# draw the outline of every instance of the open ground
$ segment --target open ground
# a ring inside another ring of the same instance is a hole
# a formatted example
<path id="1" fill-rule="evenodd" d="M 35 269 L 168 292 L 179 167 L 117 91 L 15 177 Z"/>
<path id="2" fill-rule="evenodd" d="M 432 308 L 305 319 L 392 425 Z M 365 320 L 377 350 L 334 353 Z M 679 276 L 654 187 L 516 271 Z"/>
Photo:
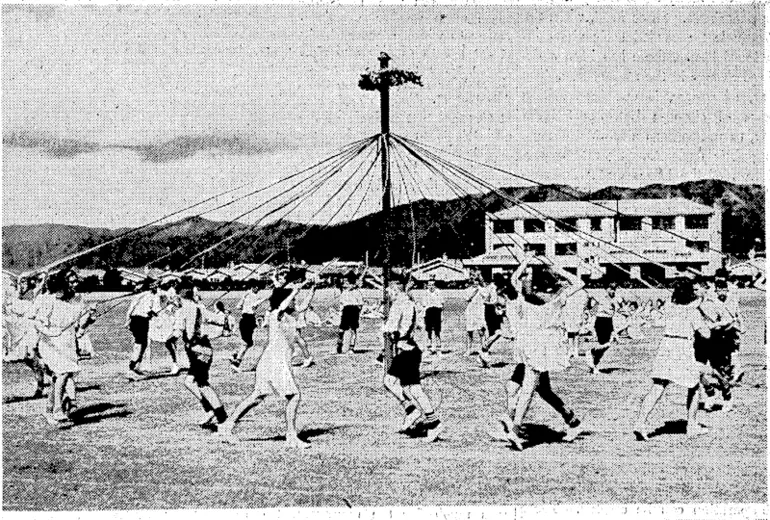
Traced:
<path id="1" fill-rule="evenodd" d="M 282 403 L 274 397 L 251 413 L 237 430 L 241 443 L 223 444 L 195 425 L 202 411 L 182 385 L 181 376 L 127 382 L 125 373 L 132 341 L 123 324 L 126 305 L 121 305 L 95 323 L 91 332 L 98 357 L 82 363 L 78 378 L 78 421 L 68 430 L 49 426 L 42 416 L 45 401 L 28 399 L 35 387 L 28 369 L 19 363 L 3 365 L 3 508 L 7 510 L 77 510 L 88 509 L 326 507 L 616 503 L 766 503 L 766 359 L 764 342 L 765 294 L 747 289 L 740 296 L 748 331 L 736 360 L 746 371 L 733 412 L 700 412 L 699 420 L 711 428 L 708 435 L 687 441 L 684 434 L 685 389 L 671 387 L 651 418 L 657 433 L 646 443 L 636 442 L 628 431 L 640 400 L 648 388 L 650 367 L 662 330 L 647 329 L 648 339 L 622 342 L 607 353 L 604 373 L 590 377 L 583 357 L 552 378 L 555 389 L 582 417 L 587 431 L 573 443 L 561 442 L 561 418 L 536 397 L 526 422 L 529 446 L 521 453 L 487 437 L 486 430 L 504 407 L 503 384 L 513 368 L 505 362 L 510 346 L 500 341 L 493 349 L 494 367 L 481 370 L 474 358 L 464 358 L 463 300 L 450 297 L 444 316 L 445 341 L 455 353 L 443 358 L 424 356 L 424 383 L 448 428 L 443 438 L 432 445 L 394 432 L 403 414 L 381 386 L 381 367 L 374 359 L 380 347 L 378 320 L 365 320 L 358 339 L 362 354 L 334 356 L 336 330 L 329 327 L 311 329 L 307 337 L 318 364 L 295 371 L 303 393 L 298 422 L 312 448 L 300 452 L 283 447 Z M 226 358 L 239 342 L 236 336 L 217 341 L 211 380 L 230 410 L 250 391 L 254 375 L 232 373 Z M 154 344 L 149 367 L 161 371 L 169 364 L 163 345 Z M 329 291 L 320 291 L 316 306 L 323 316 L 331 300 Z M 260 330 L 257 345 L 264 343 L 265 333 Z"/>

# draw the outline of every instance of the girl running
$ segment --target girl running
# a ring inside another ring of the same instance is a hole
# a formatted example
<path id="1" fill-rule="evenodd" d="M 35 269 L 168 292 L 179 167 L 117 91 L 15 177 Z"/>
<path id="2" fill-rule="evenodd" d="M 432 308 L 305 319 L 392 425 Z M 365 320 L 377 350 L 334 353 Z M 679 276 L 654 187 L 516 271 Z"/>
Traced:
<path id="1" fill-rule="evenodd" d="M 474 334 L 478 339 L 480 351 L 486 340 L 485 329 L 485 318 L 484 297 L 480 278 L 477 274 L 472 276 L 471 281 L 471 286 L 466 292 L 466 296 L 467 306 L 465 312 L 465 320 L 467 336 L 467 342 L 466 355 L 469 356 L 474 353 L 473 344 Z"/>
<path id="2" fill-rule="evenodd" d="M 667 309 L 662 341 L 653 363 L 652 375 L 652 386 L 642 400 L 633 428 L 634 435 L 638 441 L 648 441 L 648 431 L 646 423 L 650 414 L 671 382 L 687 389 L 687 437 L 706 433 L 706 429 L 697 423 L 697 412 L 700 400 L 699 384 L 702 370 L 695 357 L 694 342 L 694 334 L 697 330 L 705 338 L 710 337 L 710 330 L 698 309 L 698 301 L 692 280 L 677 280 L 672 294 L 670 307 Z"/>
<path id="3" fill-rule="evenodd" d="M 3 300 L 3 313 L 8 342 L 4 354 L 4 361 L 21 361 L 33 371 L 36 383 L 36 388 L 33 398 L 39 398 L 43 396 L 44 390 L 44 371 L 37 347 L 39 335 L 33 319 L 33 301 L 24 298 L 27 288 L 27 281 L 23 279 L 14 279 L 9 281 Z M 33 298 L 38 295 L 34 293 Z"/>
<path id="4" fill-rule="evenodd" d="M 291 367 L 291 345 L 294 339 L 293 337 L 286 338 L 286 329 L 282 324 L 283 315 L 292 304 L 302 286 L 298 285 L 291 289 L 275 289 L 270 298 L 270 312 L 268 318 L 268 343 L 258 360 L 255 372 L 255 386 L 251 394 L 237 406 L 230 419 L 220 426 L 218 434 L 227 439 L 232 439 L 236 424 L 253 408 L 261 403 L 268 396 L 273 393 L 286 399 L 285 417 L 287 426 L 286 442 L 289 447 L 306 448 L 310 445 L 299 438 L 296 423 L 297 412 L 301 395 Z"/>
<path id="5" fill-rule="evenodd" d="M 148 340 L 163 343 L 167 350 L 171 359 L 170 375 L 177 375 L 180 371 L 177 361 L 176 348 L 176 343 L 177 339 L 174 335 L 173 330 L 177 311 L 181 306 L 181 302 L 176 290 L 176 282 L 170 281 L 161 286 L 155 297 L 156 299 L 154 305 L 157 310 L 157 314 L 152 317 L 150 321 L 148 335 Z"/>
<path id="6" fill-rule="evenodd" d="M 130 302 L 127 312 L 127 320 L 125 325 L 132 333 L 134 340 L 134 345 L 131 359 L 129 363 L 129 375 L 144 375 L 139 368 L 148 345 L 149 324 L 152 317 L 156 315 L 158 311 L 156 296 L 151 290 L 152 281 L 148 279 L 137 287 L 137 293 Z"/>
<path id="7" fill-rule="evenodd" d="M 41 313 L 35 316 L 36 327 L 40 334 L 40 344 L 41 356 L 52 377 L 52 390 L 49 395 L 46 417 L 49 423 L 62 425 L 69 422 L 69 414 L 75 406 L 76 397 L 74 380 L 75 374 L 79 372 L 77 344 L 77 339 L 94 320 L 95 308 L 85 310 L 83 304 L 75 300 L 74 277 L 66 273 L 60 272 L 48 279 L 48 288 L 53 296 Z"/>
<path id="8" fill-rule="evenodd" d="M 566 299 L 583 286 L 582 280 L 563 269 L 550 265 L 543 273 L 544 279 L 537 285 L 542 289 L 536 291 L 531 271 L 523 278 L 521 292 L 522 297 L 520 329 L 519 334 L 524 362 L 523 376 L 520 389 L 515 400 L 515 411 L 508 435 L 508 439 L 517 450 L 522 450 L 524 441 L 521 426 L 535 390 L 552 407 L 561 415 L 568 427 L 564 440 L 571 443 L 581 432 L 581 422 L 556 394 L 551 387 L 550 373 L 563 370 L 568 366 L 569 353 L 562 343 L 563 327 L 562 309 Z M 522 376 L 520 368 L 518 374 L 514 373 L 514 377 Z M 555 277 L 561 278 L 563 282 L 557 281 Z"/>

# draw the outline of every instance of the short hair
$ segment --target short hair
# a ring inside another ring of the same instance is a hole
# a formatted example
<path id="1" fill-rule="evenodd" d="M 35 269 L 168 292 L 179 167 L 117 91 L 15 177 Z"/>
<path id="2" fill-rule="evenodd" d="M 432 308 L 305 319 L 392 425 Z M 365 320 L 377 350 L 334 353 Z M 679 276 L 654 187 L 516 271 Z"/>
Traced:
<path id="1" fill-rule="evenodd" d="M 189 300 L 193 300 L 194 296 L 194 288 L 190 285 L 186 285 L 180 292 L 180 296 L 181 298 Z"/>
<path id="2" fill-rule="evenodd" d="M 67 273 L 64 271 L 59 271 L 49 276 L 46 281 L 46 288 L 48 292 L 52 294 L 64 291 L 68 289 L 69 285 L 67 279 Z"/>
<path id="3" fill-rule="evenodd" d="M 391 269 L 389 281 L 391 283 L 396 283 L 402 286 L 406 286 L 409 280 L 409 275 L 402 270 L 398 269 Z"/>
<path id="4" fill-rule="evenodd" d="M 215 305 L 215 307 L 218 311 L 223 312 L 225 311 L 225 307 L 223 302 L 221 301 L 217 301 Z"/>
<path id="5" fill-rule="evenodd" d="M 675 280 L 671 299 L 672 303 L 679 305 L 686 305 L 692 303 L 696 298 L 695 290 L 694 289 L 695 281 L 689 279 L 684 278 Z"/>
<path id="6" fill-rule="evenodd" d="M 293 290 L 286 288 L 277 288 L 273 290 L 269 299 L 269 303 L 271 311 L 277 309 L 291 294 Z"/>

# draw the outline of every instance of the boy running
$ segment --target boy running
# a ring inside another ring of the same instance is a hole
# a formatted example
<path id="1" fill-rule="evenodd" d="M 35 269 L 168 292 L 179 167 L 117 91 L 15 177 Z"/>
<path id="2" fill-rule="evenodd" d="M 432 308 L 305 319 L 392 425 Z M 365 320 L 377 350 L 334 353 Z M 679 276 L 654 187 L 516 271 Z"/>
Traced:
<path id="1" fill-rule="evenodd" d="M 350 272 L 343 282 L 343 289 L 340 298 L 341 316 L 338 334 L 337 350 L 337 354 L 342 354 L 345 341 L 345 335 L 348 331 L 348 352 L 355 353 L 355 351 L 360 314 L 364 304 L 363 296 L 360 290 L 357 286 L 357 279 L 354 273 Z"/>
<path id="2" fill-rule="evenodd" d="M 239 329 L 243 345 L 240 349 L 232 354 L 230 361 L 234 368 L 238 368 L 243 360 L 246 353 L 254 345 L 253 336 L 256 325 L 256 307 L 262 302 L 257 298 L 258 288 L 258 283 L 256 279 L 249 282 L 249 290 L 245 292 L 238 304 L 242 314 L 239 324 Z"/>
<path id="3" fill-rule="evenodd" d="M 414 302 L 405 291 L 406 281 L 402 275 L 394 273 L 388 286 L 388 295 L 392 303 L 388 317 L 383 328 L 391 344 L 395 346 L 395 354 L 390 368 L 384 376 L 383 384 L 405 410 L 406 416 L 399 432 L 405 432 L 415 427 L 424 415 L 422 426 L 427 430 L 426 442 L 435 442 L 445 429 L 420 383 L 420 365 L 423 354 L 412 337 L 416 322 L 416 310 Z"/>
<path id="4" fill-rule="evenodd" d="M 449 352 L 446 350 L 442 350 L 441 336 L 442 324 L 442 315 L 444 304 L 444 298 L 441 292 L 436 287 L 435 278 L 431 278 L 427 284 L 427 291 L 424 298 L 425 312 L 425 329 L 427 334 L 429 345 L 429 350 L 431 354 L 435 354 L 440 349 L 443 355 Z M 434 344 L 434 337 L 435 339 L 435 347 Z"/>
<path id="5" fill-rule="evenodd" d="M 219 397 L 209 383 L 209 373 L 213 358 L 213 350 L 209 338 L 203 334 L 201 329 L 205 322 L 205 308 L 194 301 L 195 294 L 192 288 L 185 288 L 181 293 L 181 306 L 177 312 L 174 325 L 174 336 L 183 340 L 189 361 L 189 369 L 184 381 L 184 385 L 199 401 L 206 415 L 200 426 L 204 428 L 212 428 L 214 419 L 220 424 L 227 420 L 227 415 Z"/>

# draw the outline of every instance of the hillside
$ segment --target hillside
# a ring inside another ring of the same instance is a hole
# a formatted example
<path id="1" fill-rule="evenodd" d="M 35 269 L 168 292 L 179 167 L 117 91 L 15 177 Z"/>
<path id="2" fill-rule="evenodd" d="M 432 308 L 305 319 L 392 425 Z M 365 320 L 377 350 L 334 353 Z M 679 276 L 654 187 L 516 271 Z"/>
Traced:
<path id="1" fill-rule="evenodd" d="M 396 264 L 410 264 L 415 251 L 424 260 L 445 254 L 450 257 L 465 258 L 484 253 L 483 229 L 484 212 L 495 212 L 512 205 L 511 199 L 532 202 L 549 200 L 682 197 L 710 205 L 719 200 L 723 207 L 723 251 L 743 256 L 757 237 L 764 243 L 765 215 L 765 187 L 758 185 L 739 185 L 717 180 L 703 180 L 672 185 L 653 184 L 640 188 L 609 187 L 589 193 L 562 185 L 503 188 L 504 196 L 494 192 L 442 201 L 422 200 L 394 208 L 392 258 Z M 288 244 L 292 258 L 317 264 L 336 256 L 346 260 L 362 260 L 368 251 L 371 264 L 379 263 L 382 255 L 380 238 L 383 224 L 379 213 L 326 229 L 286 221 L 255 229 L 240 223 L 213 222 L 197 216 L 167 224 L 152 226 L 115 242 L 96 253 L 79 259 L 78 267 L 144 266 L 178 268 L 186 265 L 223 266 L 230 262 L 260 261 L 273 253 L 272 261 L 286 261 Z M 126 231 L 51 224 L 3 226 L 3 268 L 17 271 L 35 267 L 122 235 Z M 239 236 L 201 257 L 195 258 L 196 253 L 233 234 Z"/>

